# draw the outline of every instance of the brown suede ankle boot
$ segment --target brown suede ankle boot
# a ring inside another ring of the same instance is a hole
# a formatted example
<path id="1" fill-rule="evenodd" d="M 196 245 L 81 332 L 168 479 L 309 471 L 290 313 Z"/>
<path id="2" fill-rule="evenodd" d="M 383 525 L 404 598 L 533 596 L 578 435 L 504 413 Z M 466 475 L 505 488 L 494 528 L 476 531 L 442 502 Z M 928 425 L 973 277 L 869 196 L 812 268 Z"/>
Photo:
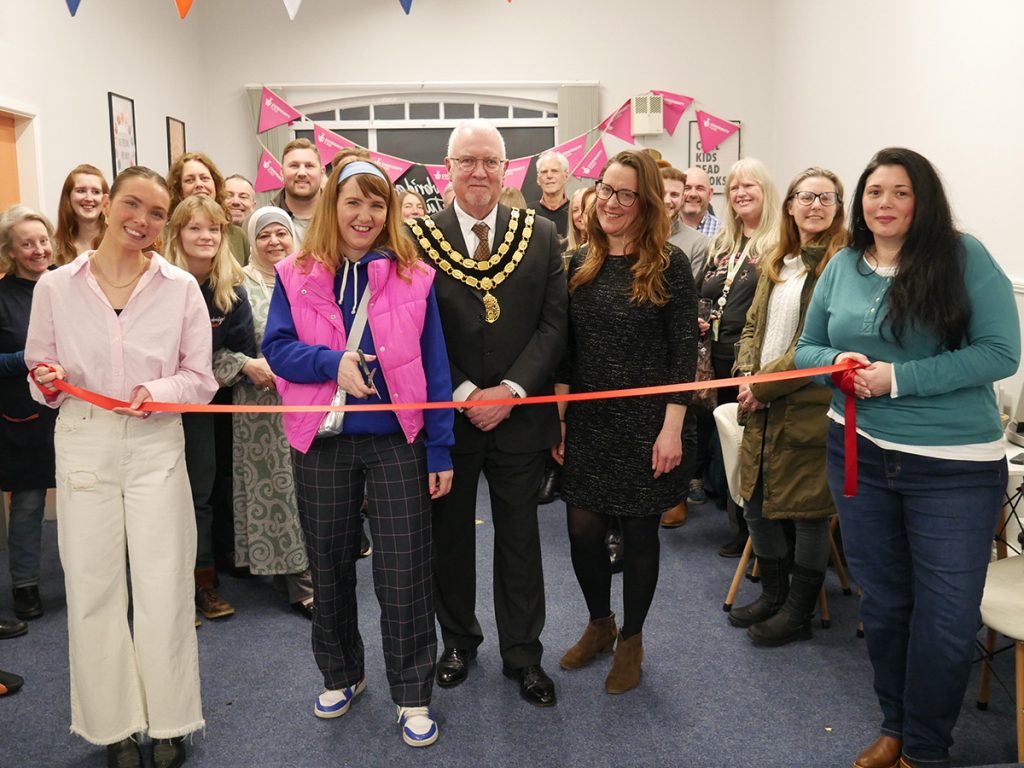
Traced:
<path id="1" fill-rule="evenodd" d="M 615 615 L 611 613 L 607 618 L 592 620 L 588 623 L 579 641 L 564 654 L 560 661 L 560 665 L 563 669 L 570 670 L 580 669 L 590 664 L 598 653 L 606 653 L 612 650 L 617 634 Z"/>
<path id="2" fill-rule="evenodd" d="M 642 633 L 638 633 L 627 639 L 619 632 L 618 639 L 612 665 L 605 683 L 606 691 L 611 694 L 618 694 L 626 692 L 636 687 L 639 682 L 643 657 Z"/>

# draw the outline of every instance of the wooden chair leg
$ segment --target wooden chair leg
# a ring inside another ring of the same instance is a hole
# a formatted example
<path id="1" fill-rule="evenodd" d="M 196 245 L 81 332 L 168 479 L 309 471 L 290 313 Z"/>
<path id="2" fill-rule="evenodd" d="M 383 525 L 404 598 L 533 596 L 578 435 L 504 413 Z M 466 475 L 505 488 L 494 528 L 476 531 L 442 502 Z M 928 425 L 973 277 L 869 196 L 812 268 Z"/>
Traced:
<path id="1" fill-rule="evenodd" d="M 834 533 L 838 525 L 838 517 L 833 515 L 829 529 L 829 536 L 832 561 L 844 595 L 851 595 L 852 593 L 848 576 L 835 540 Z"/>
<path id="2" fill-rule="evenodd" d="M 986 710 L 988 705 L 990 683 L 992 674 L 991 661 L 996 646 L 997 638 L 997 634 L 994 629 L 988 628 L 984 648 L 984 654 L 982 660 L 982 666 L 976 706 L 979 710 Z"/>
<path id="3" fill-rule="evenodd" d="M 1017 640 L 1015 644 L 1015 697 L 1017 740 L 1017 762 L 1024 762 L 1024 642 Z"/>
<path id="4" fill-rule="evenodd" d="M 830 616 L 827 598 L 824 585 L 822 585 L 819 594 L 819 603 L 821 614 L 821 626 L 824 628 L 830 628 Z"/>
<path id="5" fill-rule="evenodd" d="M 723 611 L 730 612 L 732 605 L 740 585 L 752 552 L 752 540 L 748 537 L 735 572 L 723 606 Z"/>

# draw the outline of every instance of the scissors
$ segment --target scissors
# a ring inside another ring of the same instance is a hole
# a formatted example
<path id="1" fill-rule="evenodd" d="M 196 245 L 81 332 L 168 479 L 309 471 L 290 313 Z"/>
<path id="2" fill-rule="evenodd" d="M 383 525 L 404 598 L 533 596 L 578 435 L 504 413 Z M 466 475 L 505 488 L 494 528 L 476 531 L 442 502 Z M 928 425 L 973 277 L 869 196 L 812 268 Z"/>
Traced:
<path id="1" fill-rule="evenodd" d="M 373 381 L 377 369 L 370 369 L 364 354 L 362 350 L 357 350 L 359 359 L 359 367 L 366 381 L 366 385 L 372 389 L 374 394 L 380 397 L 380 395 Z"/>

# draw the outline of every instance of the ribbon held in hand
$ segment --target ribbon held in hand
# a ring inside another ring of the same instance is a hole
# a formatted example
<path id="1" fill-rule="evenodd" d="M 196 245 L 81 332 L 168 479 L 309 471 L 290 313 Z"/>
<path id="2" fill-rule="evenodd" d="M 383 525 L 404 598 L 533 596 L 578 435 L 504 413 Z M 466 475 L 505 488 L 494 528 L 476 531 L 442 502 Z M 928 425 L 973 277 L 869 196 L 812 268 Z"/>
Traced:
<path id="1" fill-rule="evenodd" d="M 863 367 L 858 363 L 856 366 L 832 373 L 832 382 L 845 396 L 845 403 L 844 416 L 845 421 L 844 438 L 844 482 L 843 493 L 844 497 L 855 497 L 857 492 L 858 471 L 856 419 L 856 397 L 854 393 L 854 382 L 857 368 Z"/>

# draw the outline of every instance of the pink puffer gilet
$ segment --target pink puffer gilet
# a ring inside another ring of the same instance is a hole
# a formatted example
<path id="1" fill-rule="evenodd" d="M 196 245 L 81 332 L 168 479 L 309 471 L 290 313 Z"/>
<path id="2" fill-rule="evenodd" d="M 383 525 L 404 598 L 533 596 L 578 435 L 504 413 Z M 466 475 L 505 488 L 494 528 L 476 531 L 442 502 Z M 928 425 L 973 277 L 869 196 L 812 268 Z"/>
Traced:
<path id="1" fill-rule="evenodd" d="M 417 265 L 411 272 L 409 283 L 397 275 L 397 262 L 392 258 L 380 258 L 366 264 L 370 294 L 368 320 L 378 361 L 386 382 L 391 401 L 396 404 L 425 402 L 427 394 L 420 343 L 428 297 L 434 274 L 433 270 Z M 296 253 L 276 265 L 276 269 L 290 303 L 292 317 L 299 340 L 310 345 L 323 345 L 336 350 L 345 349 L 346 334 L 339 306 L 334 295 L 334 275 L 312 258 L 300 267 L 295 263 Z M 293 383 L 278 377 L 277 384 L 283 403 L 287 405 L 326 405 L 330 403 L 337 387 L 336 380 L 310 384 Z M 307 451 L 323 419 L 323 413 L 285 413 L 283 418 L 286 437 L 293 447 L 303 453 Z M 424 425 L 423 410 L 400 410 L 395 413 L 408 442 L 412 444 Z"/>

